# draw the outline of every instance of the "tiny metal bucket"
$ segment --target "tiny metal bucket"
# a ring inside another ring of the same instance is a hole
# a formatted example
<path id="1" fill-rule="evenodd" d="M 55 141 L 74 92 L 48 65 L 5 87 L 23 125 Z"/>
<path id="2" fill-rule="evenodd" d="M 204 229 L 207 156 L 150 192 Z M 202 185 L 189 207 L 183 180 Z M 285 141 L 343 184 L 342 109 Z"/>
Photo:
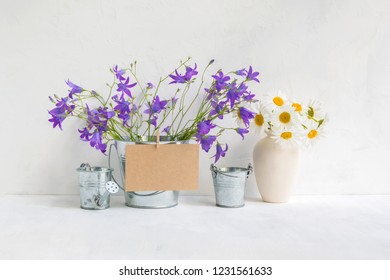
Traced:
<path id="1" fill-rule="evenodd" d="M 220 207 L 224 207 L 233 208 L 243 207 L 245 204 L 244 195 L 245 197 L 245 188 L 246 180 L 249 175 L 253 169 L 251 164 L 248 165 L 248 168 L 232 167 L 228 167 L 218 168 L 212 163 L 210 167 L 212 174 L 213 179 L 216 201 L 216 205 Z"/>
<path id="2" fill-rule="evenodd" d="M 84 209 L 95 210 L 100 210 L 105 209 L 110 207 L 110 193 L 106 189 L 106 182 L 111 181 L 113 169 L 101 167 L 90 167 L 89 163 L 85 164 L 84 163 L 76 170 L 78 171 L 80 188 L 80 207 Z"/>

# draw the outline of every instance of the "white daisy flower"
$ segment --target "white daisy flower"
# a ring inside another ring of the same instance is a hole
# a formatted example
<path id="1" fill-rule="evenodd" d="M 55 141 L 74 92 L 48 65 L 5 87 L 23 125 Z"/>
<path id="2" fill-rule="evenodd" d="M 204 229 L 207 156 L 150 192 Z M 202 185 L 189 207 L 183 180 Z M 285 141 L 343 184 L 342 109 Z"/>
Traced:
<path id="1" fill-rule="evenodd" d="M 273 127 L 272 132 L 271 138 L 275 139 L 277 143 L 279 143 L 285 145 L 298 145 L 301 139 L 301 133 L 300 133 L 298 128 L 293 126 L 289 128 L 277 127 Z"/>
<path id="2" fill-rule="evenodd" d="M 264 101 L 264 105 L 271 111 L 275 110 L 275 109 L 285 105 L 289 102 L 286 96 L 283 92 L 279 90 L 280 91 L 270 93 L 266 95 L 265 96 Z"/>
<path id="3" fill-rule="evenodd" d="M 262 131 L 265 126 L 266 128 L 267 122 L 267 114 L 266 109 L 261 102 L 257 102 L 252 106 L 252 110 L 255 114 L 253 119 L 251 122 L 251 129 L 255 129 L 254 130 L 256 134 L 260 134 Z"/>
<path id="4" fill-rule="evenodd" d="M 299 115 L 292 106 L 287 105 L 279 108 L 274 111 L 270 119 L 271 123 L 274 127 L 278 127 L 289 128 L 296 125 L 300 123 L 299 116 Z"/>
<path id="5" fill-rule="evenodd" d="M 308 125 L 306 130 L 305 128 L 304 138 L 303 141 L 306 146 L 310 146 L 316 144 L 324 135 L 324 130 L 322 125 L 318 127 L 318 123 L 311 121 L 309 127 Z"/>

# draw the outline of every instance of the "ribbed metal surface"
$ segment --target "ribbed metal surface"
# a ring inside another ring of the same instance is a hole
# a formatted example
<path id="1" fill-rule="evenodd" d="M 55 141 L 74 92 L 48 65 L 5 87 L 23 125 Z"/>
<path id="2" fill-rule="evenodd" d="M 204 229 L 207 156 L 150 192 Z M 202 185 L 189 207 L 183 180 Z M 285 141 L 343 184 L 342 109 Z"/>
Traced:
<path id="1" fill-rule="evenodd" d="M 231 208 L 242 207 L 245 205 L 245 190 L 246 180 L 249 175 L 252 171 L 252 166 L 250 165 L 246 168 L 232 167 L 218 168 L 212 164 L 210 168 L 212 173 L 216 201 L 216 205 L 222 207 L 227 207 Z"/>
<path id="2" fill-rule="evenodd" d="M 90 168 L 88 164 L 86 167 L 81 167 L 77 169 L 79 178 L 80 190 L 80 207 L 84 209 L 95 210 L 100 210 L 104 209 L 109 208 L 110 204 L 110 196 L 105 186 L 107 182 L 111 180 L 112 173 L 112 169 L 105 168 L 99 167 L 91 167 Z"/>

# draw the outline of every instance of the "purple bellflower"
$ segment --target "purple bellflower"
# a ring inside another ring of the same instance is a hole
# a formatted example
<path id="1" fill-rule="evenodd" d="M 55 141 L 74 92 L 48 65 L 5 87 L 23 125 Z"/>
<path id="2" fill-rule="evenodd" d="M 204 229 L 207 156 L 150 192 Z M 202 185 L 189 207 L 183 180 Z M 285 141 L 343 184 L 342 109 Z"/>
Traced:
<path id="1" fill-rule="evenodd" d="M 242 76 L 246 76 L 246 72 L 245 68 L 238 70 L 234 72 L 236 75 Z"/>
<path id="2" fill-rule="evenodd" d="M 235 104 L 235 102 L 239 100 L 240 98 L 240 96 L 237 88 L 236 87 L 235 83 L 231 83 L 233 84 L 229 85 L 229 89 L 227 93 L 226 94 L 226 102 L 229 102 L 230 104 L 230 108 L 233 108 Z"/>
<path id="3" fill-rule="evenodd" d="M 107 108 L 100 107 L 97 109 L 92 109 L 91 111 L 86 103 L 86 107 L 88 116 L 88 128 L 90 129 L 94 126 L 99 132 L 103 132 L 107 131 L 107 124 L 109 119 L 115 116 L 115 112 L 111 111 L 107 111 Z"/>
<path id="4" fill-rule="evenodd" d="M 247 92 L 247 93 L 243 95 L 243 100 L 251 102 L 249 101 L 253 101 L 253 100 L 255 96 L 255 94 L 250 93 L 252 92 Z"/>
<path id="5" fill-rule="evenodd" d="M 215 164 L 220 158 L 221 157 L 225 157 L 226 153 L 228 149 L 228 145 L 226 143 L 226 146 L 224 150 L 223 149 L 220 143 L 217 143 L 216 148 L 216 154 L 212 157 L 215 157 Z"/>
<path id="6" fill-rule="evenodd" d="M 159 96 L 156 96 L 151 105 L 147 105 L 148 107 L 148 109 L 143 112 L 150 115 L 152 115 L 156 113 L 158 114 L 159 113 L 166 108 L 167 101 L 165 100 L 160 101 L 160 100 Z"/>
<path id="7" fill-rule="evenodd" d="M 138 109 L 136 105 L 134 104 L 130 104 L 130 102 L 123 99 L 119 99 L 118 101 L 118 96 L 116 95 L 112 98 L 117 104 L 114 108 L 114 109 L 117 114 L 118 118 L 122 120 L 124 126 L 128 126 L 127 122 L 130 118 L 130 113 L 132 112 L 136 112 Z"/>
<path id="8" fill-rule="evenodd" d="M 163 131 L 165 133 L 168 135 L 171 128 L 171 126 L 168 126 L 164 128 Z"/>
<path id="9" fill-rule="evenodd" d="M 212 135 L 204 135 L 196 134 L 195 136 L 197 141 L 200 142 L 202 149 L 207 152 L 209 151 L 212 145 L 215 141 L 217 137 Z"/>
<path id="10" fill-rule="evenodd" d="M 121 98 L 123 98 L 124 93 L 125 94 L 132 98 L 132 94 L 131 93 L 130 88 L 134 87 L 137 83 L 129 84 L 129 82 L 130 82 L 129 77 L 125 80 L 125 82 L 120 81 L 120 83 L 118 83 L 118 87 L 117 90 L 118 92 L 122 92 L 122 94 Z"/>
<path id="11" fill-rule="evenodd" d="M 247 74 L 246 79 L 249 81 L 253 80 L 254 81 L 259 82 L 257 83 L 261 82 L 256 78 L 259 74 L 259 72 L 253 72 L 252 66 L 250 66 L 248 71 Z"/>
<path id="12" fill-rule="evenodd" d="M 221 71 L 219 71 L 216 75 L 212 75 L 212 76 L 215 80 L 215 88 L 218 92 L 220 91 L 227 86 L 227 81 L 231 80 L 229 76 L 224 76 L 223 72 Z"/>
<path id="13" fill-rule="evenodd" d="M 123 69 L 118 69 L 118 67 L 119 66 L 115 65 L 112 70 L 113 70 L 114 73 L 116 78 L 121 82 L 122 81 L 126 80 L 126 79 L 123 75 L 125 74 L 125 70 Z"/>
<path id="14" fill-rule="evenodd" d="M 150 117 L 149 123 L 154 126 L 156 127 L 157 126 L 157 122 L 158 116 L 156 115 L 154 116 L 151 118 Z"/>
<path id="15" fill-rule="evenodd" d="M 241 135 L 243 141 L 244 139 L 244 134 L 250 133 L 249 132 L 249 130 L 244 128 L 237 128 L 236 131 L 239 135 Z"/>
<path id="16" fill-rule="evenodd" d="M 214 109 L 210 111 L 209 116 L 209 117 L 213 117 L 213 116 L 217 115 L 219 119 L 223 119 L 223 112 L 225 108 L 226 102 L 220 102 L 218 103 L 214 101 L 211 101 L 211 104 L 213 108 Z"/>
<path id="17" fill-rule="evenodd" d="M 91 136 L 93 135 L 89 132 L 88 128 L 85 127 L 83 130 L 78 129 L 80 130 L 78 130 L 80 134 L 80 139 L 83 141 L 88 141 L 90 140 L 90 136 Z"/>
<path id="18" fill-rule="evenodd" d="M 215 101 L 217 101 L 218 100 L 217 95 L 218 93 L 214 86 L 209 87 L 211 88 L 204 88 L 204 89 L 207 93 L 208 94 L 206 98 L 208 101 L 212 99 Z"/>
<path id="19" fill-rule="evenodd" d="M 250 121 L 250 119 L 253 119 L 255 114 L 244 107 L 239 107 L 237 114 L 238 118 L 243 121 L 246 127 L 249 127 Z"/>
<path id="20" fill-rule="evenodd" d="M 197 65 L 196 63 L 194 67 L 195 68 L 192 68 L 188 66 L 186 68 L 186 72 L 184 75 L 180 75 L 176 69 L 175 72 L 176 75 L 170 74 L 172 75 L 168 75 L 174 80 L 168 84 L 185 83 L 191 81 L 192 77 L 197 75 L 199 73 L 196 71 Z"/>
<path id="21" fill-rule="evenodd" d="M 57 106 L 55 108 L 49 111 L 50 116 L 53 118 L 49 119 L 49 122 L 53 122 L 53 127 L 54 129 L 57 125 L 62 131 L 62 123 L 69 114 L 73 114 L 72 113 L 75 108 L 75 105 L 72 105 L 68 104 L 69 99 L 70 98 L 66 97 L 65 98 L 61 98 L 55 105 Z M 56 102 L 50 97 L 49 97 L 52 102 Z"/>
<path id="22" fill-rule="evenodd" d="M 197 133 L 200 135 L 205 135 L 209 133 L 211 129 L 212 129 L 217 126 L 213 124 L 212 125 L 211 120 L 204 120 L 206 121 L 202 121 L 197 124 L 197 129 L 198 127 Z"/>
<path id="23" fill-rule="evenodd" d="M 73 99 L 73 94 L 77 94 L 82 92 L 83 91 L 85 90 L 81 87 L 75 84 L 73 84 L 68 78 L 68 82 L 67 80 L 66 83 L 71 89 L 68 96 L 72 99 Z"/>
<path id="24" fill-rule="evenodd" d="M 93 147 L 99 150 L 103 153 L 107 152 L 106 151 L 106 144 L 102 143 L 102 138 L 103 138 L 102 134 L 104 134 L 100 131 L 96 130 L 92 135 L 92 136 L 90 139 L 90 143 L 91 147 Z"/>

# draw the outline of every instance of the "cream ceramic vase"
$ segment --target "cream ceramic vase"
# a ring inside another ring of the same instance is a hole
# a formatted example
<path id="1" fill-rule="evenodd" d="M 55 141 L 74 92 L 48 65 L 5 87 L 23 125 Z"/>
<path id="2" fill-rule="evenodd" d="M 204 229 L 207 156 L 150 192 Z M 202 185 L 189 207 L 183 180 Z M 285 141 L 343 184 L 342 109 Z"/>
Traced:
<path id="1" fill-rule="evenodd" d="M 253 164 L 256 181 L 259 190 L 263 201 L 277 203 L 288 202 L 292 194 L 296 182 L 298 170 L 300 163 L 300 148 L 296 145 L 282 145 L 267 135 L 266 137 L 260 140 L 255 146 L 253 154 Z"/>

